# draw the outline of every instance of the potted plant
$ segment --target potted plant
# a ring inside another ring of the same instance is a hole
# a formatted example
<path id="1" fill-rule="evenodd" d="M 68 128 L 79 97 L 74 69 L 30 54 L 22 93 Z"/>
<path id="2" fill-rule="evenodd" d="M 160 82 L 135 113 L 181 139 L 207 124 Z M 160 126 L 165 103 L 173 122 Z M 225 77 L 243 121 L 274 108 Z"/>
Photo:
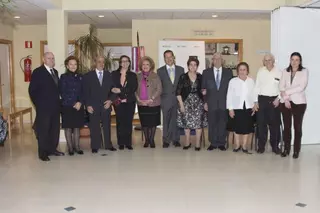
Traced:
<path id="1" fill-rule="evenodd" d="M 97 34 L 97 30 L 96 26 L 92 25 L 90 25 L 89 29 L 89 33 L 86 35 L 81 36 L 75 40 L 75 45 L 79 48 L 76 48 L 75 53 L 75 54 L 79 59 L 79 69 L 80 73 L 84 74 L 90 70 L 92 70 L 94 65 L 94 61 L 97 56 L 99 56 L 104 55 L 105 59 L 105 69 L 110 70 L 112 66 L 113 66 L 115 62 L 111 56 L 111 52 L 110 51 L 105 54 L 104 49 L 103 43 L 98 39 Z M 85 127 L 80 130 L 80 133 L 81 137 L 88 137 L 90 134 L 89 128 L 87 127 L 89 120 L 88 112 L 86 110 L 85 112 L 84 118 L 85 120 Z"/>

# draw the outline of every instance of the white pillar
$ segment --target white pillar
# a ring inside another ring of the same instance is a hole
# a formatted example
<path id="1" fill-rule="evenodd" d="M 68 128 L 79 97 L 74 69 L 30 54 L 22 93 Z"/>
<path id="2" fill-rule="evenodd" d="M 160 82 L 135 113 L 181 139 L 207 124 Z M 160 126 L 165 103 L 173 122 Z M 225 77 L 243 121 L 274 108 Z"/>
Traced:
<path id="1" fill-rule="evenodd" d="M 59 9 L 55 9 L 51 10 L 47 10 L 47 34 L 48 48 L 51 53 L 52 51 L 55 56 L 55 69 L 57 69 L 59 73 L 59 75 L 63 73 L 65 71 L 64 62 L 65 59 L 68 55 L 68 39 L 67 35 L 68 19 L 68 15 L 66 11 Z"/>

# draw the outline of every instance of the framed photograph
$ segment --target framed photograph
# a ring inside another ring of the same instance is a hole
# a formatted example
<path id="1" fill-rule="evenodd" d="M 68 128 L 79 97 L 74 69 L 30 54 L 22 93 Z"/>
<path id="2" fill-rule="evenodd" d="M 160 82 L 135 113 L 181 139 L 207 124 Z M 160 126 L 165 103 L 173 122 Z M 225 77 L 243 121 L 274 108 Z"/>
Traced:
<path id="1" fill-rule="evenodd" d="M 205 55 L 213 55 L 217 50 L 217 43 L 205 43 Z"/>

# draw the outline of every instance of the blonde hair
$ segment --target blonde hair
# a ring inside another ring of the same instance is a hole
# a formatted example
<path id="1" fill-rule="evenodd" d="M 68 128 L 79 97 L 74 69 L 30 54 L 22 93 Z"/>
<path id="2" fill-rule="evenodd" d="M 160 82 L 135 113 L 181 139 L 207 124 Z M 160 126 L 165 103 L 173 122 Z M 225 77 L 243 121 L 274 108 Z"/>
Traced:
<path id="1" fill-rule="evenodd" d="M 144 61 L 148 61 L 150 65 L 150 71 L 154 71 L 155 67 L 155 63 L 153 59 L 152 58 L 148 56 L 146 56 L 142 57 L 139 61 L 139 70 L 142 71 L 142 65 Z"/>

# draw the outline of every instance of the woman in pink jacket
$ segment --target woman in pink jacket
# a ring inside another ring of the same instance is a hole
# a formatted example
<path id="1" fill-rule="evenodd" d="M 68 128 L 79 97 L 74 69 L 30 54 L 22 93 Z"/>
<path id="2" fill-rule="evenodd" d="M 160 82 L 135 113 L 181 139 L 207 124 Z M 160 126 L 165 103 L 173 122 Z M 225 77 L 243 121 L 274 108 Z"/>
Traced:
<path id="1" fill-rule="evenodd" d="M 292 118 L 293 116 L 294 134 L 294 151 L 293 158 L 298 159 L 301 147 L 302 127 L 303 119 L 307 104 L 305 92 L 308 82 L 308 70 L 302 66 L 302 58 L 300 53 L 295 52 L 291 54 L 290 60 L 290 64 L 288 68 L 282 72 L 282 76 L 279 84 L 281 95 L 281 110 L 283 119 L 284 127 L 284 139 L 285 147 L 283 152 L 281 156 L 284 157 L 288 156 L 290 154 L 291 142 L 291 134 Z"/>

